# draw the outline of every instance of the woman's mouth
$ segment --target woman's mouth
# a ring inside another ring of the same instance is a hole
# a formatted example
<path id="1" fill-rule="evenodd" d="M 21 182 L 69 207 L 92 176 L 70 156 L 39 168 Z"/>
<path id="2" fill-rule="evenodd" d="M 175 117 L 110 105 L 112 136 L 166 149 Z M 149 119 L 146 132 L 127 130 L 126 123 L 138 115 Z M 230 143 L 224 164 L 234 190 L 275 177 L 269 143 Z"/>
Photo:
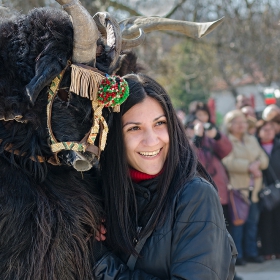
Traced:
<path id="1" fill-rule="evenodd" d="M 162 148 L 159 149 L 154 151 L 148 152 L 137 152 L 142 156 L 147 157 L 152 158 L 150 157 L 155 157 L 159 154 L 162 149 Z"/>

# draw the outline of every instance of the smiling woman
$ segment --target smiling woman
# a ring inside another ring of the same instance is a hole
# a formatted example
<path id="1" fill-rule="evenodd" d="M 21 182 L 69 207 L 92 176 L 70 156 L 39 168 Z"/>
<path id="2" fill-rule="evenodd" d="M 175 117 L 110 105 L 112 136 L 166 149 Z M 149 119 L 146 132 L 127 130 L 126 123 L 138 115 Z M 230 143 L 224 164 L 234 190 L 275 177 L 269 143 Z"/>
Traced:
<path id="1" fill-rule="evenodd" d="M 106 244 L 113 251 L 106 254 L 99 260 L 95 270 L 96 279 L 194 279 L 205 280 L 232 279 L 234 272 L 233 256 L 235 249 L 234 245 L 226 229 L 221 206 L 217 192 L 210 177 L 198 161 L 188 141 L 167 93 L 157 82 L 147 76 L 139 74 L 131 74 L 123 77 L 129 85 L 130 95 L 120 108 L 120 113 L 114 116 L 113 124 L 108 135 L 107 145 L 101 158 L 101 167 L 106 218 L 107 237 Z"/>

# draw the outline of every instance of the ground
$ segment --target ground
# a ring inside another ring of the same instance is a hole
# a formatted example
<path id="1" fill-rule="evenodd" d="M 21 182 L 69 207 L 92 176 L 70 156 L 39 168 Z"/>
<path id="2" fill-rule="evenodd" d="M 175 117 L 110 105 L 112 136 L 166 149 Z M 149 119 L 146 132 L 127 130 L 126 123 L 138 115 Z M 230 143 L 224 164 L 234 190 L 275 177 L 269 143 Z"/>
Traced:
<path id="1" fill-rule="evenodd" d="M 237 275 L 242 277 L 243 279 L 244 280 L 279 280 L 280 278 L 280 259 L 275 260 L 265 261 L 264 263 L 260 264 L 247 263 L 247 265 L 242 267 L 238 266 L 236 267 Z"/>

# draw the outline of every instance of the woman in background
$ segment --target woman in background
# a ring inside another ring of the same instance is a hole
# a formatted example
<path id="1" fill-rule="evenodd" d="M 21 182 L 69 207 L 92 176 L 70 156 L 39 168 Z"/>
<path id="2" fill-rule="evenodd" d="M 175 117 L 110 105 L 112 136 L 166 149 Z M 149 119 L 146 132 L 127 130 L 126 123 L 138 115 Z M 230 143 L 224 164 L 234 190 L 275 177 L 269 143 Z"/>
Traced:
<path id="1" fill-rule="evenodd" d="M 280 139 L 276 137 L 275 138 L 276 134 L 273 123 L 269 121 L 259 120 L 257 124 L 257 135 L 261 146 L 269 157 L 269 167 L 263 171 L 263 180 L 265 185 L 269 185 L 274 183 L 276 178 L 280 181 Z M 271 211 L 266 210 L 262 209 L 260 216 L 259 227 L 259 232 L 261 240 L 261 253 L 267 261 L 276 256 L 276 258 L 280 258 L 280 217 L 280 205 Z"/>
<path id="2" fill-rule="evenodd" d="M 249 215 L 245 224 L 239 226 L 231 225 L 231 233 L 236 245 L 238 252 L 238 257 L 235 265 L 246 265 L 245 256 L 247 261 L 259 263 L 263 261 L 262 257 L 258 255 L 257 240 L 257 227 L 259 219 L 259 202 L 258 194 L 262 186 L 262 170 L 268 167 L 268 158 L 255 137 L 247 133 L 247 121 L 243 113 L 239 110 L 234 110 L 227 113 L 224 120 L 228 136 L 233 146 L 233 149 L 229 155 L 222 160 L 227 169 L 229 174 L 231 186 L 235 189 L 247 189 L 242 191 L 251 201 Z"/>
<path id="3" fill-rule="evenodd" d="M 192 113 L 187 118 L 189 121 L 185 127 L 187 135 L 190 135 L 190 120 L 192 120 L 193 137 L 191 139 L 196 147 L 198 158 L 215 183 L 217 187 L 225 218 L 228 226 L 229 219 L 228 204 L 229 201 L 228 188 L 229 179 L 221 160 L 230 153 L 232 149 L 232 145 L 227 136 L 220 132 L 216 126 L 210 121 L 211 119 L 210 111 L 207 105 L 201 102 L 197 102 L 193 104 Z"/>

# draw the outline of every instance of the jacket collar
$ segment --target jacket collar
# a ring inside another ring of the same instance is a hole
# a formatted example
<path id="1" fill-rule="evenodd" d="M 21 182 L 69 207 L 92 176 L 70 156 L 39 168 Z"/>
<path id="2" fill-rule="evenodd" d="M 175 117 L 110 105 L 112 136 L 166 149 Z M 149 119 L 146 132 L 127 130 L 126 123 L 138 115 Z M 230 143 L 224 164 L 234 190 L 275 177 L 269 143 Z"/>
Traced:
<path id="1" fill-rule="evenodd" d="M 228 138 L 229 138 L 231 142 L 235 142 L 236 143 L 241 141 L 233 135 L 229 133 Z M 246 133 L 245 133 L 242 139 L 244 143 L 248 141 L 249 135 Z"/>
<path id="2" fill-rule="evenodd" d="M 137 203 L 138 223 L 139 226 L 143 226 L 146 225 L 147 221 L 148 221 L 149 217 L 143 216 L 144 211 L 147 206 L 155 200 L 157 195 L 156 192 L 158 182 L 159 178 L 153 178 L 155 179 L 146 180 L 139 183 L 133 183 Z"/>

